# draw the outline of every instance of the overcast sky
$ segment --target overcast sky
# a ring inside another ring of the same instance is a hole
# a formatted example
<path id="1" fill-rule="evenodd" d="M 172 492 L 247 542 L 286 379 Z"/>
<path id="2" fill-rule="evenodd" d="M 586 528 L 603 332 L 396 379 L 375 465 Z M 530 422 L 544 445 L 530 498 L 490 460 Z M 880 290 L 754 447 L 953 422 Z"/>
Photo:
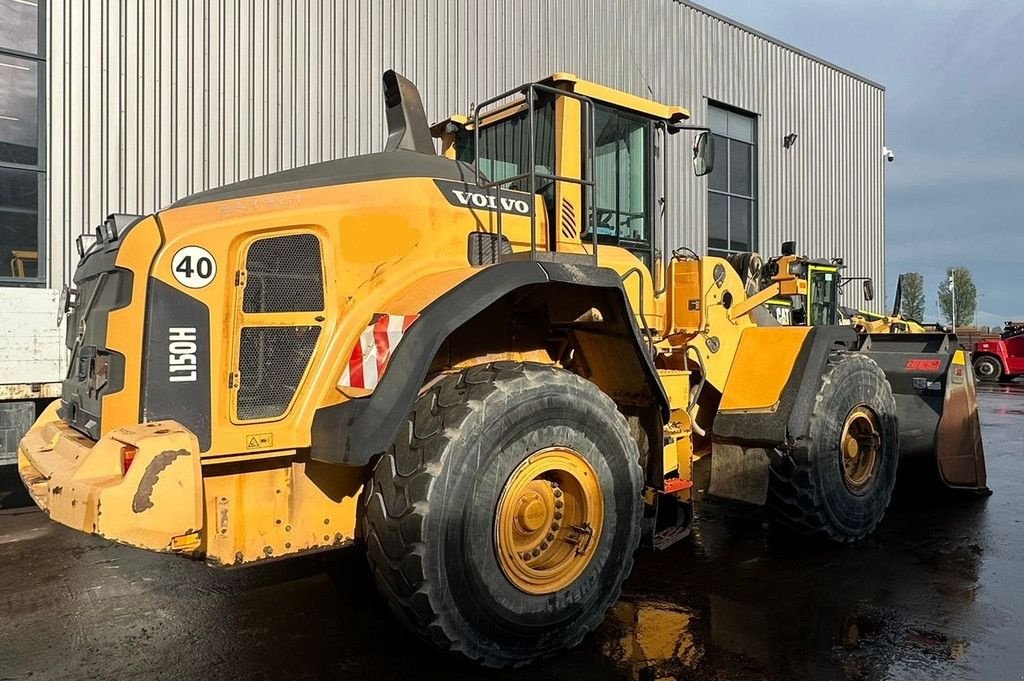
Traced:
<path id="1" fill-rule="evenodd" d="M 702 0 L 705 6 L 886 86 L 886 144 L 896 152 L 896 162 L 886 165 L 887 219 L 887 275 L 890 301 L 898 273 L 916 270 L 924 275 L 930 320 L 936 316 L 936 289 L 948 265 L 964 265 L 971 270 L 978 288 L 978 324 L 997 325 L 1008 319 L 1024 319 L 1024 0 L 962 0 L 775 0 L 755 3 L 748 0 Z"/>

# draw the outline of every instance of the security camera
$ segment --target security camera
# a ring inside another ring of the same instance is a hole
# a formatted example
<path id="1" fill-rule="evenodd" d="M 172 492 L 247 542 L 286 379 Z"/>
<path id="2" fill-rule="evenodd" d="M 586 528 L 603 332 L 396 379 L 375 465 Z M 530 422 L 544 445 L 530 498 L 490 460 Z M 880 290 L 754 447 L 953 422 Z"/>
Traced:
<path id="1" fill-rule="evenodd" d="M 893 162 L 895 158 L 894 152 L 890 148 L 883 146 L 882 154 L 885 159 L 889 162 Z"/>

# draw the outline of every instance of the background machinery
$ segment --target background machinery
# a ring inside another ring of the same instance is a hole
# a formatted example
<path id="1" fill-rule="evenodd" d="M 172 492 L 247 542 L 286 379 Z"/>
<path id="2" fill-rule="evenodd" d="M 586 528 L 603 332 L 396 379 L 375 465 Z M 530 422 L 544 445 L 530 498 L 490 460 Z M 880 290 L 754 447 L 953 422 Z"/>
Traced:
<path id="1" fill-rule="evenodd" d="M 34 500 L 57 522 L 134 546 L 237 565 L 362 542 L 381 590 L 399 618 L 425 640 L 489 666 L 516 666 L 579 642 L 615 601 L 640 541 L 663 547 L 689 533 L 695 466 L 709 470 L 711 494 L 769 505 L 777 522 L 804 534 L 845 542 L 870 534 L 887 510 L 899 456 L 926 456 L 948 486 L 978 490 L 986 484 L 971 368 L 946 335 L 928 335 L 912 345 L 842 326 L 778 326 L 762 306 L 774 297 L 799 294 L 808 284 L 791 270 L 796 256 L 783 256 L 765 291 L 751 291 L 727 261 L 680 250 L 669 260 L 666 168 L 669 136 L 686 129 L 687 112 L 562 74 L 514 89 L 433 127 L 443 149 L 438 156 L 414 85 L 389 70 L 383 77 L 389 134 L 385 152 L 302 167 L 196 194 L 150 216 L 110 216 L 81 260 L 67 308 L 71 365 L 61 399 L 42 415 L 19 446 L 19 471 Z M 701 176 L 712 167 L 712 141 L 705 131 L 694 139 L 694 170 Z"/>
<path id="2" fill-rule="evenodd" d="M 1024 321 L 1007 321 L 1003 330 L 998 338 L 985 339 L 976 341 L 973 356 L 974 370 L 981 381 L 1010 381 L 1024 374 Z"/>
<path id="3" fill-rule="evenodd" d="M 924 333 L 928 330 L 917 321 L 902 318 L 900 311 L 902 298 L 902 274 L 898 281 L 891 314 L 883 314 L 841 305 L 839 301 L 845 285 L 852 281 L 862 281 L 864 301 L 869 302 L 874 299 L 874 287 L 871 279 L 864 277 L 844 277 L 841 272 L 846 266 L 841 258 L 816 259 L 800 256 L 789 261 L 789 267 L 796 277 L 805 281 L 805 285 L 797 295 L 776 297 L 764 305 L 782 325 L 827 325 L 848 324 L 861 333 Z M 796 243 L 791 241 L 782 244 L 782 256 L 770 258 L 767 264 L 762 263 L 760 255 L 755 253 L 731 254 L 728 259 L 754 291 L 769 287 L 783 257 L 796 255 Z"/>

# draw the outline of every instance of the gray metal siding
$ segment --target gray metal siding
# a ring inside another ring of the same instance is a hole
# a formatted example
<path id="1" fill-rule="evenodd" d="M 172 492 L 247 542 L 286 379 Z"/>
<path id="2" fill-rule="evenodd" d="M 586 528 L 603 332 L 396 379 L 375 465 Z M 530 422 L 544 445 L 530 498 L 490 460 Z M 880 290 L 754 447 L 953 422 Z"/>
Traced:
<path id="1" fill-rule="evenodd" d="M 851 273 L 872 276 L 880 293 L 884 290 L 884 92 L 880 87 L 691 4 L 670 0 L 519 0 L 221 0 L 153 0 L 146 2 L 53 0 L 49 17 L 49 241 L 51 286 L 62 286 L 74 265 L 73 238 L 112 212 L 150 212 L 198 190 L 306 163 L 380 150 L 385 136 L 379 75 L 393 67 L 420 85 L 430 120 L 439 120 L 509 87 L 563 70 L 628 91 L 690 108 L 695 124 L 705 124 L 709 99 L 758 114 L 759 249 L 770 256 L 783 240 L 794 238 L 810 256 L 845 256 Z M 703 251 L 706 244 L 706 180 L 691 177 L 688 135 L 672 140 L 673 242 Z M 782 137 L 792 131 L 800 136 L 794 148 L 783 150 Z"/>

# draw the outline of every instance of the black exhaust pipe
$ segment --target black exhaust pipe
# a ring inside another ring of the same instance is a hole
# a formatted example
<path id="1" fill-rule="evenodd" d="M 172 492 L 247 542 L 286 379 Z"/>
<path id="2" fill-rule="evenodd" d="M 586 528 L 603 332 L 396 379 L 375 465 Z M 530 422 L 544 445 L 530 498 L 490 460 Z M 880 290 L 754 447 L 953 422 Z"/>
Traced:
<path id="1" fill-rule="evenodd" d="M 422 102 L 416 86 L 410 81 L 392 70 L 387 70 L 383 75 L 384 93 L 388 131 L 385 151 L 406 150 L 432 155 L 436 154 Z"/>
<path id="2" fill-rule="evenodd" d="M 895 317 L 901 314 L 902 302 L 902 292 L 903 276 L 902 274 L 898 276 L 897 284 L 894 296 L 893 306 L 891 316 Z"/>

